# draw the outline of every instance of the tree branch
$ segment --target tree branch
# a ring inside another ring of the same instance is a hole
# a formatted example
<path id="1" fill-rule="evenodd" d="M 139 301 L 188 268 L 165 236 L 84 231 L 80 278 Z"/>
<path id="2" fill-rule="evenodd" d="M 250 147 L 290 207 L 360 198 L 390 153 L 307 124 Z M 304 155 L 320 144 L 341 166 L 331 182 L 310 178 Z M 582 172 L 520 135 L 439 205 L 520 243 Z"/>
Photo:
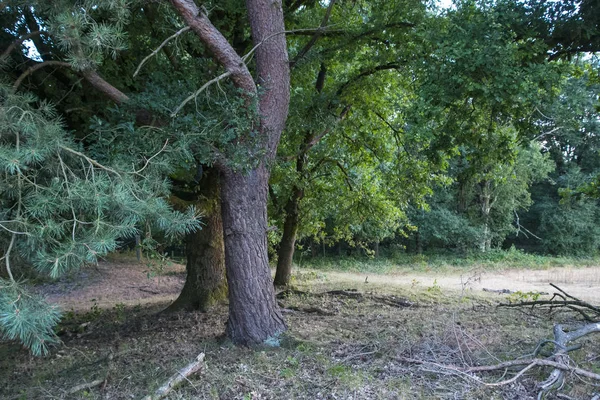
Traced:
<path id="1" fill-rule="evenodd" d="M 232 75 L 231 72 L 228 71 L 207 82 L 195 92 L 189 96 L 171 113 L 171 117 L 175 117 L 184 106 L 189 102 L 195 99 L 199 94 L 205 90 L 210 86 L 215 83 Z"/>
<path id="2" fill-rule="evenodd" d="M 48 34 L 48 32 L 41 30 L 36 30 L 20 37 L 9 45 L 0 56 L 0 62 L 1 62 L 6 58 L 7 58 L 12 51 L 18 47 L 25 41 L 35 36 L 43 34 Z"/>
<path id="3" fill-rule="evenodd" d="M 402 67 L 399 63 L 395 62 L 391 62 L 386 64 L 376 66 L 365 70 L 361 72 L 344 83 L 339 87 L 336 93 L 337 96 L 340 96 L 347 87 L 361 78 L 372 75 L 380 71 L 395 69 Z"/>
<path id="4" fill-rule="evenodd" d="M 154 56 L 163 49 L 164 45 L 165 46 L 173 39 L 190 30 L 191 29 L 188 25 L 167 38 L 150 54 L 144 58 L 138 66 L 133 75 L 134 79 L 136 77 L 142 67 L 146 62 L 147 61 Z"/>
<path id="5" fill-rule="evenodd" d="M 34 72 L 42 68 L 54 66 L 57 67 L 65 67 L 69 68 L 72 66 L 68 62 L 58 61 L 45 61 L 30 67 L 20 75 L 13 85 L 12 92 L 15 93 L 18 89 L 24 79 Z"/>
<path id="6" fill-rule="evenodd" d="M 218 62 L 223 66 L 232 78 L 235 85 L 250 94 L 257 94 L 257 89 L 253 79 L 246 65 L 227 40 L 217 28 L 213 25 L 209 19 L 197 6 L 193 0 L 171 0 L 171 3 L 186 23 L 196 34 Z"/>
<path id="7" fill-rule="evenodd" d="M 303 58 L 314 45 L 324 32 L 326 26 L 329 19 L 331 15 L 332 10 L 337 0 L 330 0 L 329 5 L 326 11 L 322 21 L 319 27 L 316 31 L 312 37 L 290 62 L 290 69 L 292 69 L 299 60 Z"/>
<path id="8" fill-rule="evenodd" d="M 88 82 L 98 90 L 103 93 L 108 97 L 115 102 L 119 104 L 124 103 L 129 101 L 129 97 L 125 94 L 102 78 L 96 71 L 90 69 L 80 72 Z"/>

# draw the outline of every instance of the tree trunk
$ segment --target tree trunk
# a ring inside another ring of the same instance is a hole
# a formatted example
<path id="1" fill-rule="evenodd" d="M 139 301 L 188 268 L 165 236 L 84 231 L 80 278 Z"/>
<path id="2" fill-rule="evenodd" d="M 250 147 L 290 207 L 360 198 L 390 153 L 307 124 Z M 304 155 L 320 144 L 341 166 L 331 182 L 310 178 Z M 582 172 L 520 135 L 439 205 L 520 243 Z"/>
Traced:
<path id="1" fill-rule="evenodd" d="M 170 0 L 174 7 L 220 64 L 224 67 L 248 107 L 254 107 L 254 99 L 258 99 L 257 115 L 261 118 L 256 142 L 249 136 L 252 132 L 240 132 L 235 144 L 249 155 L 248 171 L 234 171 L 225 158 L 221 157 L 217 161 L 221 172 L 222 196 L 221 200 L 225 246 L 225 256 L 229 293 L 229 319 L 227 323 L 227 333 L 234 343 L 245 345 L 262 343 L 284 331 L 286 326 L 275 300 L 268 259 L 267 244 L 267 197 L 269 173 L 266 167 L 274 158 L 287 117 L 290 97 L 290 77 L 282 2 L 270 0 L 247 0 L 246 4 L 253 43 L 256 49 L 254 54 L 256 77 L 252 77 L 244 61 L 227 40 L 212 24 L 204 11 L 191 0 Z M 257 87 L 261 87 L 260 94 Z"/>
<path id="2" fill-rule="evenodd" d="M 420 236 L 420 232 L 417 230 L 415 233 L 415 253 L 419 255 L 421 255 L 423 251 L 421 238 Z"/>
<path id="3" fill-rule="evenodd" d="M 318 255 L 318 247 L 316 242 L 313 237 L 310 240 L 311 258 L 316 258 Z"/>
<path id="4" fill-rule="evenodd" d="M 291 196 L 286 205 L 286 214 L 281 241 L 278 251 L 278 260 L 276 273 L 274 283 L 275 286 L 285 286 L 289 285 L 292 270 L 293 258 L 297 233 L 299 226 L 299 203 L 303 196 L 303 191 L 297 187 L 294 187 Z"/>
<path id="5" fill-rule="evenodd" d="M 186 265 L 187 277 L 183 288 L 178 298 L 165 311 L 169 312 L 184 310 L 189 311 L 198 310 L 205 311 L 210 305 L 227 297 L 227 285 L 225 273 L 225 266 L 223 232 L 220 201 L 220 185 L 218 173 L 214 170 L 205 171 L 200 184 L 200 201 L 195 204 L 203 214 L 202 220 L 203 224 L 202 229 L 190 234 L 185 237 L 186 258 Z"/>
<path id="6" fill-rule="evenodd" d="M 379 241 L 375 241 L 374 244 L 374 256 L 375 258 L 379 258 L 379 247 L 380 243 Z"/>
<path id="7" fill-rule="evenodd" d="M 487 252 L 491 250 L 491 231 L 489 227 L 490 214 L 492 206 L 490 188 L 491 184 L 489 180 L 488 180 L 481 183 L 481 192 L 480 196 L 482 217 L 484 222 L 484 232 L 480 242 L 480 250 L 483 252 Z"/>
<path id="8" fill-rule="evenodd" d="M 286 330 L 286 325 L 276 303 L 267 254 L 267 194 L 269 173 L 262 163 L 259 167 L 246 173 L 234 172 L 226 169 L 222 176 L 222 208 L 225 239 L 225 253 L 227 274 L 229 287 L 229 318 L 227 324 L 227 335 L 237 344 L 248 345 L 264 343 L 268 339 L 276 336 Z"/>

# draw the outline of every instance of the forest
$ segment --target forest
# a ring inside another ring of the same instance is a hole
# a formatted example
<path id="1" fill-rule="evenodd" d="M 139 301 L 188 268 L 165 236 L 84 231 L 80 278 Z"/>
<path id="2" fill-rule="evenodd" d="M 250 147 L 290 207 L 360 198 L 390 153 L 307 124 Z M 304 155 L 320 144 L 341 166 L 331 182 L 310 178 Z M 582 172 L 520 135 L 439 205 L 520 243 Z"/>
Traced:
<path id="1" fill-rule="evenodd" d="M 104 398 L 185 399 L 358 399 L 437 398 L 600 399 L 600 363 L 600 0 L 369 0 L 0 0 L 0 399 Z"/>

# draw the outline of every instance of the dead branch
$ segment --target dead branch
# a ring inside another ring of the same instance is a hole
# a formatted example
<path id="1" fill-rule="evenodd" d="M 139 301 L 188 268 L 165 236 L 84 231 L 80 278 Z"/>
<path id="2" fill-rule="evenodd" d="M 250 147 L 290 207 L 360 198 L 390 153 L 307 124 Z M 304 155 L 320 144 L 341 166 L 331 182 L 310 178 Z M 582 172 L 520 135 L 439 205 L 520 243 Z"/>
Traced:
<path id="1" fill-rule="evenodd" d="M 567 297 L 572 299 L 573 300 L 582 302 L 582 300 L 571 295 L 567 293 L 567 292 L 560 288 L 556 285 L 552 283 L 549 283 L 549 285 L 553 287 L 562 293 Z"/>
<path id="2" fill-rule="evenodd" d="M 151 53 L 143 59 L 136 69 L 133 75 L 134 79 L 137 76 L 142 67 L 148 60 L 154 56 L 165 46 L 172 40 L 191 29 L 190 26 L 186 26 L 167 38 Z"/>
<path id="3" fill-rule="evenodd" d="M 200 353 L 193 362 L 192 362 L 179 370 L 173 375 L 160 387 L 151 395 L 146 396 L 141 400 L 158 400 L 163 398 L 167 396 L 172 390 L 174 388 L 189 377 L 191 375 L 200 370 L 204 365 L 205 353 Z"/>
<path id="4" fill-rule="evenodd" d="M 414 364 L 426 365 L 430 365 L 447 370 L 464 373 L 487 372 L 509 369 L 513 367 L 525 366 L 525 368 L 520 370 L 516 376 L 517 378 L 521 376 L 528 370 L 536 366 L 546 366 L 565 371 L 571 372 L 578 375 L 596 380 L 600 380 L 600 375 L 577 367 L 573 367 L 562 363 L 546 359 L 540 359 L 538 358 L 506 361 L 495 365 L 490 365 L 470 367 L 461 367 L 452 365 L 448 365 L 422 360 L 403 357 L 394 357 L 397 361 Z M 514 377 L 504 381 L 488 383 L 475 376 L 469 375 L 471 379 L 488 386 L 501 386 L 515 381 Z"/>
<path id="5" fill-rule="evenodd" d="M 359 298 L 363 298 L 363 295 L 355 289 L 349 289 L 345 290 L 333 290 L 323 293 L 324 295 L 339 296 L 347 297 L 352 298 L 358 299 Z"/>
<path id="6" fill-rule="evenodd" d="M 527 301 L 516 303 L 503 303 L 499 304 L 499 307 L 525 307 L 530 306 L 533 308 L 537 306 L 548 308 L 550 312 L 557 308 L 566 308 L 579 313 L 587 322 L 594 322 L 600 319 L 600 307 L 595 306 L 588 303 L 569 294 L 565 291 L 554 284 L 550 283 L 552 287 L 560 292 L 555 292 L 550 300 L 539 300 Z M 592 312 L 594 316 L 590 316 L 587 312 Z"/>
<path id="7" fill-rule="evenodd" d="M 67 393 L 68 395 L 74 394 L 82 390 L 89 389 L 93 388 L 100 385 L 106 381 L 106 379 L 99 379 L 91 382 L 78 385 L 68 390 Z"/>
<path id="8" fill-rule="evenodd" d="M 554 325 L 554 340 L 545 340 L 538 344 L 534 353 L 535 357 L 540 351 L 542 346 L 549 343 L 554 344 L 554 352 L 546 359 L 538 358 L 520 359 L 508 361 L 493 365 L 462 367 L 403 357 L 395 357 L 398 361 L 429 366 L 425 371 L 437 373 L 449 373 L 458 375 L 462 377 L 466 377 L 486 386 L 501 386 L 515 382 L 528 371 L 535 367 L 552 367 L 553 369 L 548 378 L 538 384 L 539 391 L 538 399 L 544 398 L 547 393 L 553 390 L 558 389 L 564 384 L 567 372 L 578 376 L 600 381 L 600 374 L 595 373 L 572 365 L 568 353 L 581 348 L 581 344 L 570 345 L 570 343 L 587 335 L 600 332 L 600 322 L 580 326 L 578 329 L 569 330 L 559 324 Z M 522 367 L 513 377 L 497 382 L 486 382 L 471 374 L 475 373 L 502 370 L 506 371 L 515 367 Z M 430 368 L 435 366 L 436 370 Z"/>
<path id="9" fill-rule="evenodd" d="M 171 113 L 171 117 L 175 117 L 182 108 L 189 102 L 195 99 L 205 90 L 210 86 L 215 83 L 219 82 L 221 80 L 226 78 L 233 74 L 228 71 L 224 73 L 211 80 L 206 83 L 195 92 L 189 96 Z"/>
<path id="10" fill-rule="evenodd" d="M 287 306 L 287 307 L 280 303 L 278 303 L 283 312 L 287 312 L 296 311 L 306 313 L 314 313 L 319 315 L 328 316 L 332 316 L 337 314 L 334 312 L 328 311 L 319 307 L 313 307 L 315 306 L 309 307 Z"/>

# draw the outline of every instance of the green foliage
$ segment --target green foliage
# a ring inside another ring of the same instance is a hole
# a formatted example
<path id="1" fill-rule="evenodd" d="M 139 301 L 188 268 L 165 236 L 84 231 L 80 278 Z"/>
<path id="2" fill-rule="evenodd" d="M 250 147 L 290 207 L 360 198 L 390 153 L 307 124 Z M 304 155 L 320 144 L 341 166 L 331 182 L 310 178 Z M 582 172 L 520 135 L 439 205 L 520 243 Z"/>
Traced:
<path id="1" fill-rule="evenodd" d="M 18 283 L 0 279 L 0 331 L 4 340 L 18 340 L 36 356 L 48 354 L 48 345 L 54 344 L 59 342 L 52 328 L 58 323 L 61 315 L 57 307 L 49 304 L 41 297 L 31 293 Z"/>
<path id="2" fill-rule="evenodd" d="M 557 206 L 551 203 L 544 204 L 541 208 L 541 217 L 539 233 L 542 238 L 543 252 L 554 254 L 595 255 L 600 247 L 600 214 L 598 208 L 597 201 L 568 199 Z"/>
<path id="3" fill-rule="evenodd" d="M 36 354 L 45 352 L 51 330 L 58 318 L 56 313 L 49 312 L 47 317 L 40 317 L 34 306 L 42 300 L 20 294 L 25 293 L 14 280 L 18 263 L 31 263 L 41 273 L 55 278 L 87 263 L 92 263 L 116 249 L 120 239 L 131 237 L 138 233 L 138 226 L 153 226 L 172 237 L 198 229 L 199 224 L 195 210 L 191 208 L 184 213 L 173 211 L 163 197 L 167 195 L 169 187 L 158 178 L 163 168 L 130 154 L 129 162 L 117 162 L 107 165 L 101 164 L 82 153 L 81 147 L 67 134 L 52 107 L 41 102 L 36 108 L 33 97 L 11 94 L 6 87 L 0 85 L 0 168 L 3 172 L 0 176 L 0 247 L 13 292 L 28 300 L 20 307 L 8 307 L 15 298 L 7 294 L 0 305 L 6 312 L 0 322 L 0 328 L 9 339 L 18 338 Z"/>
<path id="4" fill-rule="evenodd" d="M 419 239 L 424 247 L 440 247 L 445 248 L 468 249 L 476 248 L 483 233 L 483 229 L 480 226 L 474 225 L 465 217 L 441 205 L 432 207 L 431 211 L 419 210 L 414 210 L 411 214 L 411 222 L 416 225 L 419 233 Z"/>

